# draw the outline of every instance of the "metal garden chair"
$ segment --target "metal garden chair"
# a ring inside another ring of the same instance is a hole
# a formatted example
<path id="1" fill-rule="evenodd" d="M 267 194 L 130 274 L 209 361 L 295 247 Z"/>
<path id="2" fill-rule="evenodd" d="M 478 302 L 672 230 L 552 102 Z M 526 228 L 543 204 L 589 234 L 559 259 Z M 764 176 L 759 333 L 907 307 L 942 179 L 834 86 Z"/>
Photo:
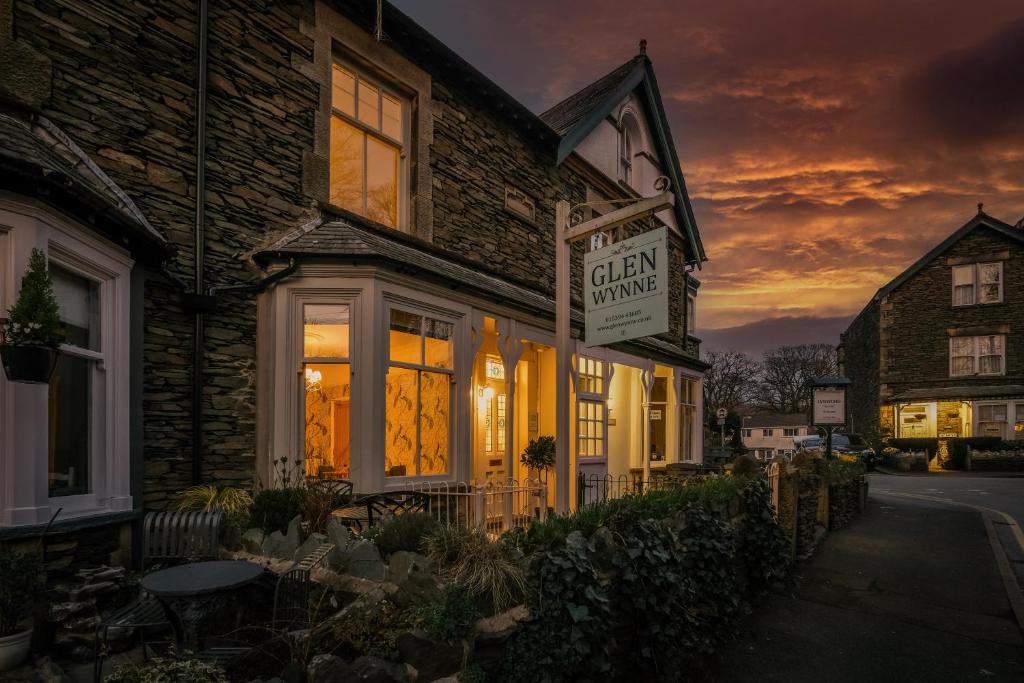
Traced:
<path id="1" fill-rule="evenodd" d="M 157 565 L 205 560 L 216 558 L 223 515 L 219 512 L 188 511 L 184 512 L 162 512 L 148 513 L 143 520 L 144 531 L 142 554 L 142 571 Z M 145 636 L 146 629 L 170 627 L 161 603 L 141 590 L 139 598 L 125 606 L 97 624 L 95 631 L 94 650 L 94 682 L 99 683 L 107 644 L 112 630 L 139 629 L 144 659 L 148 658 L 147 644 Z"/>

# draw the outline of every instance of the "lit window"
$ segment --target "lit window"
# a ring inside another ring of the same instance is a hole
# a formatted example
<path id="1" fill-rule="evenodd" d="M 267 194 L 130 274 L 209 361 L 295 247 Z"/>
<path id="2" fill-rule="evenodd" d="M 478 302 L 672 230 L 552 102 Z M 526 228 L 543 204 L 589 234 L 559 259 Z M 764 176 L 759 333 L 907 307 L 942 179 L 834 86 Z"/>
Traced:
<path id="1" fill-rule="evenodd" d="M 351 374 L 349 360 L 350 336 L 350 310 L 347 304 L 304 304 L 303 309 L 303 360 L 304 412 L 304 455 L 306 476 L 346 478 L 350 477 L 350 440 Z"/>
<path id="2" fill-rule="evenodd" d="M 1013 438 L 1018 440 L 1020 439 L 1024 439 L 1024 403 L 1015 403 L 1015 417 Z"/>
<path id="3" fill-rule="evenodd" d="M 578 402 L 578 424 L 577 428 L 578 448 L 578 454 L 581 458 L 588 457 L 603 457 L 605 453 L 605 405 L 602 401 L 582 400 Z"/>
<path id="4" fill-rule="evenodd" d="M 1007 418 L 1007 404 L 1001 403 L 999 404 L 981 404 L 977 406 L 978 422 L 978 436 L 993 436 L 1001 438 L 1006 438 L 1008 425 Z"/>
<path id="5" fill-rule="evenodd" d="M 386 424 L 385 471 L 387 476 L 436 475 L 447 473 L 449 468 L 453 359 L 454 324 L 394 308 L 390 313 L 389 338 L 389 364 L 386 381 Z"/>
<path id="6" fill-rule="evenodd" d="M 400 228 L 405 162 L 409 135 L 406 129 L 408 103 L 396 94 L 349 68 L 335 63 L 333 70 L 330 169 L 330 201 L 343 208 L 393 228 Z"/>
<path id="7" fill-rule="evenodd" d="M 59 315 L 66 333 L 64 352 L 59 357 L 49 385 L 49 495 L 53 497 L 90 493 L 93 434 L 101 428 L 96 422 L 98 416 L 102 420 L 102 411 L 93 409 L 94 386 L 102 389 L 104 356 L 100 336 L 100 284 L 51 262 L 50 271 L 56 297 L 60 307 Z"/>
<path id="8" fill-rule="evenodd" d="M 579 380 L 577 391 L 582 394 L 602 395 L 604 383 L 604 362 L 586 357 L 579 357 L 579 371 L 578 376 Z"/>
<path id="9" fill-rule="evenodd" d="M 680 388 L 679 436 L 680 460 L 691 460 L 694 455 L 694 438 L 697 427 L 696 422 L 697 381 L 683 377 L 681 381 Z"/>
<path id="10" fill-rule="evenodd" d="M 534 201 L 530 196 L 510 185 L 506 185 L 505 190 L 505 207 L 531 221 L 535 220 L 535 205 Z"/>
<path id="11" fill-rule="evenodd" d="M 986 335 L 984 336 L 958 337 L 950 337 L 950 376 L 989 375 L 1001 375 L 1005 373 L 1005 335 Z"/>
<path id="12" fill-rule="evenodd" d="M 966 306 L 976 304 L 986 304 L 999 303 L 1003 301 L 1002 280 L 1002 262 L 993 262 L 956 266 L 952 268 L 953 306 Z"/>

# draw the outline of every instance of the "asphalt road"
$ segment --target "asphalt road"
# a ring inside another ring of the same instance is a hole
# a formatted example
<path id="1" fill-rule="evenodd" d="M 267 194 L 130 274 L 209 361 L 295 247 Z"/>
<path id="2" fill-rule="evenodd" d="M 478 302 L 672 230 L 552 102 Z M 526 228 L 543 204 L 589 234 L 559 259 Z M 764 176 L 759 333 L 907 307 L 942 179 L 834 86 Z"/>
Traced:
<path id="1" fill-rule="evenodd" d="M 956 502 L 987 507 L 1007 513 L 1015 519 L 1020 526 L 1024 527 L 1024 476 L 1004 476 L 962 472 L 942 472 L 893 475 L 869 474 L 871 490 L 875 492 L 888 491 L 948 499 Z"/>
<path id="2" fill-rule="evenodd" d="M 719 683 L 771 682 L 786 683 L 861 683 L 865 681 L 951 683 L 970 681 L 1024 682 L 1024 644 L 992 552 L 981 514 L 969 508 L 875 493 L 877 489 L 898 478 L 901 486 L 928 488 L 943 489 L 933 478 L 903 483 L 904 477 L 872 477 L 872 492 L 867 509 L 846 528 L 827 534 L 812 558 L 796 568 L 800 579 L 792 591 L 774 595 L 742 624 L 739 639 L 719 657 L 707 680 Z M 971 489 L 984 487 L 964 484 L 961 495 L 976 495 Z"/>

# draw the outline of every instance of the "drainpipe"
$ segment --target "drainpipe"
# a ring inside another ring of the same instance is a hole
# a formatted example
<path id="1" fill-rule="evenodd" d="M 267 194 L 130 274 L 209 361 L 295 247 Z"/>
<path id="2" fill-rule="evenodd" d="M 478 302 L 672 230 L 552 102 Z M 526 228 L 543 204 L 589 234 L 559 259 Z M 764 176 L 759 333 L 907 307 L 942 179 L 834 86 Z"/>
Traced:
<path id="1" fill-rule="evenodd" d="M 193 291 L 199 299 L 204 294 L 205 242 L 205 214 L 206 108 L 207 54 L 208 15 L 207 0 L 200 0 L 198 10 L 198 45 L 196 103 L 196 191 L 194 245 L 195 274 Z M 203 414 L 202 409 L 202 374 L 204 363 L 204 306 L 195 306 L 194 311 L 192 397 L 192 425 L 193 437 L 192 460 L 192 485 L 201 483 L 203 442 L 202 433 Z"/>

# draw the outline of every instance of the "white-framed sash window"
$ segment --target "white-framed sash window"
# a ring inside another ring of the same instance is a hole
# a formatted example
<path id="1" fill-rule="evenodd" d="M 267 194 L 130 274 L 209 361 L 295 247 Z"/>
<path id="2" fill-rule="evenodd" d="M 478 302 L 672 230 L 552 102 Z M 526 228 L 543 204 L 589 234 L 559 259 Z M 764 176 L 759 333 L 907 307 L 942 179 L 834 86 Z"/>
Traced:
<path id="1" fill-rule="evenodd" d="M 990 262 L 956 266 L 952 267 L 952 303 L 954 307 L 978 304 L 988 304 L 1001 303 L 1003 299 L 1003 270 L 1001 262 Z"/>
<path id="2" fill-rule="evenodd" d="M 950 377 L 982 375 L 1005 375 L 1005 335 L 983 335 L 981 336 L 950 337 Z"/>

